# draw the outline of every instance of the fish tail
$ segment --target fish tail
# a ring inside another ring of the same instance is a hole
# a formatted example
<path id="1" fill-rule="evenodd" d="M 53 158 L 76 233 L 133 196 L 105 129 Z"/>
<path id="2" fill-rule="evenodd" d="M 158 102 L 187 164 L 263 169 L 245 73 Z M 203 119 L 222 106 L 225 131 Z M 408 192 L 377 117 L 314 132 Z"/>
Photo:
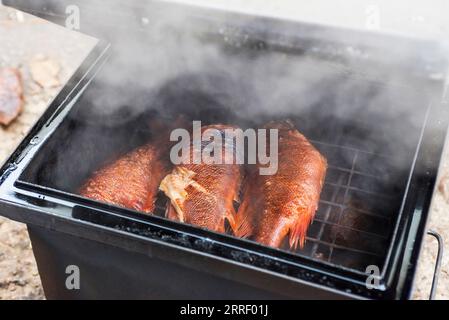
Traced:
<path id="1" fill-rule="evenodd" d="M 306 212 L 301 213 L 290 230 L 289 245 L 291 249 L 297 249 L 298 243 L 301 250 L 305 243 L 307 230 L 313 219 L 315 210 L 313 209 Z"/>

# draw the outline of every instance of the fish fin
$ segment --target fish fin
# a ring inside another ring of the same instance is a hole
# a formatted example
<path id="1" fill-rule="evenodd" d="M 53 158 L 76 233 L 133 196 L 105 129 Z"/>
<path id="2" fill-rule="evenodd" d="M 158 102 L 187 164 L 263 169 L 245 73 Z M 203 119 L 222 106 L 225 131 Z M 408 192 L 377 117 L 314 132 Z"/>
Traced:
<path id="1" fill-rule="evenodd" d="M 236 226 L 236 213 L 234 208 L 232 208 L 228 210 L 226 214 L 226 219 L 227 219 L 232 230 L 235 234 Z"/>
<path id="2" fill-rule="evenodd" d="M 231 227 L 235 236 L 242 238 L 246 238 L 252 235 L 253 231 L 253 228 L 251 224 L 251 220 L 248 216 L 243 214 L 245 210 L 239 210 L 239 212 L 238 213 L 234 215 L 234 225 L 233 227 L 231 223 Z"/>
<path id="3" fill-rule="evenodd" d="M 301 213 L 293 225 L 290 230 L 289 245 L 291 249 L 297 249 L 298 243 L 301 250 L 304 246 L 306 237 L 307 230 L 313 219 L 315 210 L 313 209 Z"/>
<path id="4" fill-rule="evenodd" d="M 234 230 L 234 234 L 238 237 L 243 238 L 247 238 L 252 235 L 252 229 L 251 224 L 249 219 L 243 219 L 240 223 L 236 225 L 236 230 Z"/>

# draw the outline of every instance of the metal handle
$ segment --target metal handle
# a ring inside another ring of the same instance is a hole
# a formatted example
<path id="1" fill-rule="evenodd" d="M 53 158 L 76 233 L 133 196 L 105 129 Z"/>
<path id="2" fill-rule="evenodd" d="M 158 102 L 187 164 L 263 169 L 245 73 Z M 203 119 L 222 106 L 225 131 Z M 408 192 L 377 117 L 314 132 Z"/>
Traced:
<path id="1" fill-rule="evenodd" d="M 432 281 L 431 292 L 430 290 L 429 300 L 434 300 L 438 283 L 440 271 L 441 271 L 442 257 L 443 257 L 444 247 L 443 239 L 439 233 L 433 230 L 430 230 L 426 233 L 431 236 L 432 236 L 437 240 L 438 244 L 438 249 L 433 278 Z"/>

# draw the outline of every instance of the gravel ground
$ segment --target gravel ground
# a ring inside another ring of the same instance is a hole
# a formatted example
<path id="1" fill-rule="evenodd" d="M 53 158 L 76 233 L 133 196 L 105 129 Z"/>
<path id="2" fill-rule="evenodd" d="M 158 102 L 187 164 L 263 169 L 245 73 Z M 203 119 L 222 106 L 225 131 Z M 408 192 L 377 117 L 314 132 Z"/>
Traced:
<path id="1" fill-rule="evenodd" d="M 0 164 L 11 153 L 43 111 L 50 101 L 79 64 L 94 42 L 92 39 L 50 24 L 38 19 L 26 15 L 18 16 L 14 10 L 0 6 L 0 67 L 5 66 L 18 67 L 23 74 L 26 103 L 24 111 L 16 121 L 7 128 L 0 126 Z M 44 299 L 44 297 L 26 228 L 23 224 L 10 221 L 0 217 L 0 299 Z M 445 246 L 449 249 L 449 152 L 443 158 L 441 174 L 441 183 L 434 199 L 429 228 L 436 230 L 445 238 Z M 415 299 L 426 299 L 429 293 L 436 252 L 436 242 L 429 237 L 427 237 L 421 257 L 418 274 L 416 280 Z M 30 65 L 37 59 L 48 59 L 60 67 L 58 78 L 59 85 L 51 88 L 42 88 L 30 77 Z M 449 299 L 449 256 L 445 254 L 437 297 L 439 299 Z"/>

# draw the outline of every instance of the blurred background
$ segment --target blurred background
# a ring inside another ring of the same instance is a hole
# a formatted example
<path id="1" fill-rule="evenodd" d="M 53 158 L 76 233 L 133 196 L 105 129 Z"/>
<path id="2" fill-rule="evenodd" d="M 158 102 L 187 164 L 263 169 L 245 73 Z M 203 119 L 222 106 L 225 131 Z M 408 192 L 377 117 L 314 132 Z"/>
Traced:
<path id="1" fill-rule="evenodd" d="M 94 39 L 0 5 L 0 67 L 13 67 L 19 70 L 23 79 L 25 106 L 21 114 L 8 126 L 0 125 L 0 164 L 11 153 L 78 66 L 95 43 Z M 444 43 L 449 43 L 449 20 L 447 16 L 449 5 L 448 0 L 398 0 L 394 1 L 336 0 L 331 1 L 319 0 L 312 1 L 282 0 L 180 0 L 176 2 L 184 2 L 289 19 L 359 29 L 368 29 L 373 31 L 405 35 L 409 37 L 431 38 Z M 45 299 L 25 226 L 0 217 L 0 299 Z M 431 218 L 429 228 L 438 231 L 445 239 L 446 249 L 449 246 L 449 156 L 447 153 L 443 159 L 438 186 L 432 207 Z M 430 289 L 437 249 L 436 241 L 429 237 L 425 243 L 416 280 L 415 299 L 427 299 Z M 443 259 L 443 266 L 437 294 L 437 299 L 449 299 L 449 258 L 447 254 Z"/>

